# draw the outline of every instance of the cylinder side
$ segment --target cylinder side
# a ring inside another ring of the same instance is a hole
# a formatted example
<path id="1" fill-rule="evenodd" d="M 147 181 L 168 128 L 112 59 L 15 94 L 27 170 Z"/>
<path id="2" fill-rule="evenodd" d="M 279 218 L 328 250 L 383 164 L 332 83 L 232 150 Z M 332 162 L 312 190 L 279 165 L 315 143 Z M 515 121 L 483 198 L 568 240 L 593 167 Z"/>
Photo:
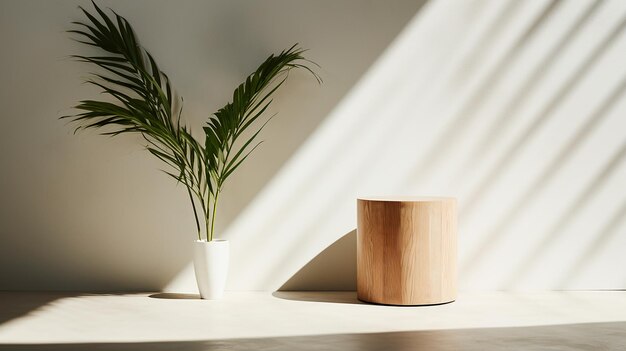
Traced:
<path id="1" fill-rule="evenodd" d="M 407 202 L 397 201 L 385 201 L 357 199 L 357 294 L 359 299 L 380 304 L 407 305 L 415 305 L 438 304 L 453 301 L 456 297 L 456 261 L 457 251 L 456 222 L 456 199 L 442 198 L 432 201 Z"/>

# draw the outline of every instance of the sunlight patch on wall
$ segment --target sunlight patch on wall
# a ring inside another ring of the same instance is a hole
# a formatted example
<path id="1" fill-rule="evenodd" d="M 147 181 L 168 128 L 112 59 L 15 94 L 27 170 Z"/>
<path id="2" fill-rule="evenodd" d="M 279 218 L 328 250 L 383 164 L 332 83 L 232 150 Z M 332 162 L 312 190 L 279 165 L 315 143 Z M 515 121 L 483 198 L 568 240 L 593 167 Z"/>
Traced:
<path id="1" fill-rule="evenodd" d="M 626 264 L 626 260 L 607 245 L 626 242 L 623 216 L 626 191 L 622 183 L 625 175 L 626 107 L 623 97 L 626 75 L 622 54 L 626 48 L 626 4 L 621 2 L 579 1 L 478 1 L 440 1 L 428 3 L 281 170 L 227 230 L 224 237 L 231 240 L 233 258 L 229 281 L 230 290 L 275 290 L 318 253 L 355 228 L 355 198 L 359 195 L 383 194 L 450 195 L 460 198 L 460 276 L 463 289 L 624 288 L 623 277 L 608 268 Z M 189 266 L 166 289 L 181 291 L 194 289 L 193 271 Z"/>

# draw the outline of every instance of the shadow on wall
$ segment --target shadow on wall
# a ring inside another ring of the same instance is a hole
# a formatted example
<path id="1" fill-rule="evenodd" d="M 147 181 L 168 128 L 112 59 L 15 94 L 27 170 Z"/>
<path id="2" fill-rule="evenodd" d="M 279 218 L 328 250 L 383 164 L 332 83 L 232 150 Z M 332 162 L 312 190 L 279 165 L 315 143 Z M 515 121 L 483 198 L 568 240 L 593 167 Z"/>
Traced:
<path id="1" fill-rule="evenodd" d="M 443 330 L 411 331 L 361 334 L 339 334 L 283 337 L 241 339 L 186 341 L 146 342 L 92 343 L 50 344 L 0 344 L 0 350 L 14 351 L 29 350 L 51 351 L 56 350 L 126 350 L 130 351 L 159 350 L 199 351 L 219 349 L 246 350 L 331 350 L 352 351 L 383 350 L 406 351 L 419 349 L 434 351 L 454 351 L 458 350 L 473 351 L 538 350 L 556 349 L 561 350 L 617 350 L 622 349 L 626 334 L 626 322 L 608 322 L 606 323 L 593 323 L 541 326 Z"/>
<path id="2" fill-rule="evenodd" d="M 356 230 L 352 230 L 325 249 L 304 266 L 277 290 L 281 291 L 352 291 L 356 290 Z"/>
<path id="3" fill-rule="evenodd" d="M 189 261 L 195 230 L 186 194 L 158 170 L 163 167 L 143 151 L 138 140 L 131 137 L 111 141 L 89 133 L 73 136 L 71 128 L 56 119 L 78 100 L 98 94 L 79 83 L 87 68 L 65 59 L 70 54 L 84 53 L 85 48 L 69 40 L 66 31 L 71 21 L 81 18 L 77 0 L 61 0 L 53 2 L 3 2 L 0 6 L 0 40 L 8 53 L 0 58 L 0 74 L 7 89 L 0 94 L 4 127 L 16 131 L 0 140 L 0 164 L 9 164 L 0 180 L 0 193 L 7 195 L 0 205 L 0 289 L 15 290 L 125 291 L 162 289 Z M 217 229 L 221 233 L 240 213 L 334 108 L 426 1 L 397 0 L 391 4 L 358 0 L 303 2 L 272 0 L 261 3 L 241 1 L 177 2 L 140 0 L 132 2 L 110 1 L 106 4 L 130 20 L 140 39 L 174 81 L 179 93 L 185 97 L 185 120 L 194 126 L 204 123 L 207 115 L 231 99 L 232 89 L 269 54 L 297 42 L 310 49 L 310 58 L 320 64 L 325 81 L 322 89 L 307 76 L 295 72 L 277 98 L 274 106 L 280 115 L 262 133 L 266 141 L 230 180 L 220 205 Z M 40 96 L 33 104 L 32 96 Z"/>

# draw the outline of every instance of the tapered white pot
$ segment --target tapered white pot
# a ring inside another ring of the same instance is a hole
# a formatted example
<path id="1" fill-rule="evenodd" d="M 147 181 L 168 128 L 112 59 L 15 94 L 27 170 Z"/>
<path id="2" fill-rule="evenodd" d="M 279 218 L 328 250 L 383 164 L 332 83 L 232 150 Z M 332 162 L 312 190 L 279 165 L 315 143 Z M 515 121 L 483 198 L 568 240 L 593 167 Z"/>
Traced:
<path id="1" fill-rule="evenodd" d="M 193 255 L 195 276 L 200 294 L 203 299 L 218 299 L 223 296 L 228 273 L 229 259 L 229 242 L 226 240 L 214 240 L 209 242 L 196 240 L 194 243 Z"/>

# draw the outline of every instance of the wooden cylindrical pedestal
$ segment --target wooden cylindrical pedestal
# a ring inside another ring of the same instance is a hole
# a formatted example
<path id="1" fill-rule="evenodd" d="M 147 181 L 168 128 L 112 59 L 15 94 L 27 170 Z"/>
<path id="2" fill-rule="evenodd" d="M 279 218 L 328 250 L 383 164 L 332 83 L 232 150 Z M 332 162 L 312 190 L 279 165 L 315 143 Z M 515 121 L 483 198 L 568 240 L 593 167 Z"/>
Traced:
<path id="1" fill-rule="evenodd" d="M 397 305 L 422 305 L 446 303 L 454 301 L 456 297 L 457 225 L 456 202 L 455 198 L 381 197 L 370 197 L 357 199 L 357 295 L 360 300 L 375 303 Z"/>

